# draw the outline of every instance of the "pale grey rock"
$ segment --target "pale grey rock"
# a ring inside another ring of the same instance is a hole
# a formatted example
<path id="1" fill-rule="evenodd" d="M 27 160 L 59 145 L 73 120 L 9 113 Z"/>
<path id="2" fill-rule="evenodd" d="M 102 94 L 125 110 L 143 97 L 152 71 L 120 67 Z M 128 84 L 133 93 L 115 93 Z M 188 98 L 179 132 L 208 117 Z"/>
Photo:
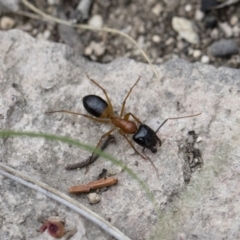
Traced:
<path id="1" fill-rule="evenodd" d="M 173 17 L 172 22 L 172 26 L 175 31 L 184 39 L 190 43 L 195 44 L 199 43 L 199 37 L 197 33 L 195 24 L 191 21 L 187 19 L 179 17 Z"/>
<path id="2" fill-rule="evenodd" d="M 145 151 L 159 170 L 159 179 L 151 164 L 137 155 L 125 154 L 130 148 L 127 142 L 116 132 L 116 144 L 112 144 L 106 151 L 124 162 L 149 186 L 161 211 L 159 222 L 153 205 L 137 182 L 120 168 L 101 158 L 96 161 L 85 175 L 85 169 L 69 172 L 64 169 L 65 164 L 84 160 L 90 155 L 86 151 L 58 142 L 50 142 L 43 139 L 25 138 L 10 138 L 0 141 L 0 161 L 40 180 L 66 193 L 69 186 L 94 181 L 103 168 L 115 171 L 119 183 L 102 193 L 100 203 L 90 206 L 85 195 L 72 196 L 108 220 L 132 239 L 167 239 L 239 239 L 240 215 L 239 197 L 240 193 L 239 179 L 240 169 L 239 107 L 240 95 L 239 81 L 240 71 L 226 68 L 217 68 L 199 63 L 192 64 L 176 59 L 156 67 L 160 75 L 160 80 L 156 79 L 148 65 L 124 58 L 118 59 L 108 64 L 91 63 L 81 57 L 77 57 L 71 49 L 63 45 L 34 39 L 21 31 L 14 31 L 0 32 L 0 128 L 26 131 L 45 132 L 73 138 L 94 146 L 102 134 L 109 130 L 111 126 L 99 124 L 84 118 L 63 114 L 46 115 L 44 111 L 64 109 L 85 113 L 81 100 L 86 94 L 96 94 L 104 97 L 102 91 L 91 83 L 85 76 L 85 71 L 107 90 L 115 111 L 120 112 L 122 102 L 129 89 L 141 74 L 141 79 L 132 92 L 126 104 L 126 112 L 132 112 L 144 123 L 155 130 L 165 118 L 181 116 L 202 112 L 200 116 L 193 118 L 170 120 L 163 126 L 158 134 L 162 141 L 162 145 L 156 154 Z M 48 216 L 54 213 L 75 223 L 78 232 L 70 239 L 113 239 L 77 214 L 47 198 L 0 175 L 0 210 L 0 239 L 45 239 L 49 237 L 38 232 L 40 225 L 36 218 L 41 214 Z M 198 150 L 201 154 L 204 165 L 195 172 L 187 163 L 192 158 L 191 165 L 199 162 L 200 155 L 195 156 Z M 189 153 L 191 145 L 194 151 Z M 189 181 L 188 185 L 184 179 Z"/>

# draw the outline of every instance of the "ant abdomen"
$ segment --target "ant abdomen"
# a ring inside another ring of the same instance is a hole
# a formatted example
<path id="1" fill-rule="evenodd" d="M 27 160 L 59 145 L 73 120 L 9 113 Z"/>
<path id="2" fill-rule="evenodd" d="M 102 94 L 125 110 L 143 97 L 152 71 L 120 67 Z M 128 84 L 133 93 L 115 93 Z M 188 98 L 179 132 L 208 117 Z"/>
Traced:
<path id="1" fill-rule="evenodd" d="M 108 104 L 105 100 L 98 96 L 94 95 L 88 95 L 83 98 L 83 103 L 84 107 L 88 113 L 98 118 L 107 118 L 109 114 L 108 115 L 109 109 Z"/>

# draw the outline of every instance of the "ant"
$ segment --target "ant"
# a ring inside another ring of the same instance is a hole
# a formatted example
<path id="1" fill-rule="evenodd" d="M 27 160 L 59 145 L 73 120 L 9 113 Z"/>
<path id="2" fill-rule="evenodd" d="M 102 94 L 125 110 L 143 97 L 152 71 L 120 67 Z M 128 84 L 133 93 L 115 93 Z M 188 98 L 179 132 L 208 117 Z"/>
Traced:
<path id="1" fill-rule="evenodd" d="M 99 85 L 96 81 L 90 78 L 86 72 L 87 78 L 98 87 L 102 90 L 107 100 L 107 101 L 96 95 L 88 95 L 83 98 L 83 105 L 87 112 L 93 116 L 80 113 L 68 111 L 69 110 L 61 110 L 46 112 L 47 113 L 54 113 L 59 112 L 72 114 L 76 115 L 80 115 L 87 118 L 100 123 L 111 123 L 113 126 L 113 128 L 101 136 L 96 148 L 99 148 L 102 140 L 106 137 L 110 135 L 113 131 L 118 130 L 120 134 L 124 137 L 132 148 L 144 159 L 148 159 L 151 163 L 157 172 L 157 169 L 149 157 L 146 156 L 143 152 L 145 148 L 149 149 L 152 153 L 156 153 L 157 151 L 156 145 L 159 144 L 161 147 L 161 141 L 157 135 L 157 133 L 162 126 L 169 120 L 179 119 L 183 118 L 194 117 L 200 115 L 201 113 L 196 114 L 187 116 L 171 118 L 166 119 L 158 128 L 156 131 L 155 131 L 148 126 L 142 123 L 135 115 L 130 112 L 124 115 L 126 101 L 131 93 L 136 84 L 140 81 L 141 75 L 137 80 L 128 92 L 122 104 L 120 116 L 115 116 L 113 110 L 111 102 L 105 89 Z M 142 153 L 140 153 L 126 135 L 133 134 L 133 140 L 139 145 L 143 147 Z M 129 119 L 130 115 L 136 122 L 129 120 Z M 135 122 L 139 124 L 138 128 Z"/>

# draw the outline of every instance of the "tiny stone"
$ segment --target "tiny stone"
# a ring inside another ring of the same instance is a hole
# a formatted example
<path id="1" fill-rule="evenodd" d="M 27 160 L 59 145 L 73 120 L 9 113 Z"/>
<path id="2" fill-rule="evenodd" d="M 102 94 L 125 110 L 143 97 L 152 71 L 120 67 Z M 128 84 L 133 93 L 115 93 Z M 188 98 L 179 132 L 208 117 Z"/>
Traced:
<path id="1" fill-rule="evenodd" d="M 158 43 L 162 40 L 161 39 L 159 35 L 153 35 L 152 37 L 152 41 L 156 43 Z"/>
<path id="2" fill-rule="evenodd" d="M 169 37 L 165 43 L 167 47 L 168 46 L 174 43 L 174 38 L 170 37 L 170 39 Z"/>
<path id="3" fill-rule="evenodd" d="M 222 22 L 224 23 L 220 23 L 220 26 L 226 37 L 228 38 L 232 37 L 233 33 L 232 29 L 228 23 L 226 22 Z"/>
<path id="4" fill-rule="evenodd" d="M 88 199 L 90 204 L 94 204 L 98 203 L 101 199 L 100 195 L 96 193 L 91 193 L 87 195 Z"/>
<path id="5" fill-rule="evenodd" d="M 172 20 L 172 26 L 175 31 L 184 39 L 190 43 L 195 44 L 199 43 L 199 37 L 196 31 L 196 27 L 194 23 L 191 21 L 185 18 L 177 17 L 173 17 Z"/>
<path id="6" fill-rule="evenodd" d="M 13 28 L 15 24 L 14 18 L 13 20 L 12 18 L 5 16 L 3 16 L 0 21 L 0 28 L 3 30 L 8 30 Z"/>
<path id="7" fill-rule="evenodd" d="M 238 22 L 238 17 L 234 15 L 233 15 L 230 20 L 230 24 L 233 26 L 237 24 Z"/>
<path id="8" fill-rule="evenodd" d="M 233 30 L 233 36 L 235 37 L 239 37 L 240 35 L 240 27 L 237 25 L 235 25 L 232 30 Z"/>
<path id="9" fill-rule="evenodd" d="M 209 51 L 211 54 L 212 55 L 216 57 L 227 57 L 232 55 L 240 53 L 239 52 L 239 48 L 236 42 L 230 39 L 229 40 L 225 39 L 222 39 L 222 40 L 215 42 L 209 47 Z"/>
<path id="10" fill-rule="evenodd" d="M 43 34 L 41 32 L 37 34 L 36 38 L 39 39 L 44 39 Z"/>
<path id="11" fill-rule="evenodd" d="M 184 49 L 186 45 L 186 43 L 180 40 L 178 41 L 177 42 L 177 48 L 180 50 Z"/>
<path id="12" fill-rule="evenodd" d="M 193 55 L 193 49 L 189 47 L 188 50 L 188 55 Z"/>
<path id="13" fill-rule="evenodd" d="M 193 57 L 195 58 L 199 58 L 201 55 L 202 54 L 200 50 L 196 49 L 198 50 L 194 50 L 193 53 Z"/>
<path id="14" fill-rule="evenodd" d="M 103 43 L 99 43 L 92 41 L 85 49 L 85 55 L 89 56 L 94 53 L 96 56 L 100 56 L 104 54 L 105 50 L 105 47 Z"/>
<path id="15" fill-rule="evenodd" d="M 103 20 L 101 16 L 102 15 L 95 15 L 91 17 L 89 21 L 89 25 L 93 27 L 100 28 L 103 26 Z"/>
<path id="16" fill-rule="evenodd" d="M 212 29 L 216 27 L 218 23 L 216 17 L 214 16 L 210 16 L 212 15 L 208 16 L 205 18 L 205 27 L 207 28 L 211 28 Z"/>
<path id="17" fill-rule="evenodd" d="M 208 56 L 204 55 L 201 57 L 201 62 L 205 64 L 209 63 L 209 59 L 210 60 Z"/>
<path id="18" fill-rule="evenodd" d="M 219 37 L 219 30 L 216 28 L 215 28 L 211 31 L 210 35 L 212 39 L 217 40 Z"/>
<path id="19" fill-rule="evenodd" d="M 200 162 L 199 158 L 194 158 L 194 162 L 196 163 Z"/>
<path id="20" fill-rule="evenodd" d="M 195 13 L 195 20 L 197 21 L 201 21 L 204 17 L 204 12 L 200 11 L 202 10 L 197 9 Z"/>
<path id="21" fill-rule="evenodd" d="M 198 143 L 202 141 L 203 140 L 202 137 L 199 136 L 196 140 L 196 143 Z"/>
<path id="22" fill-rule="evenodd" d="M 105 50 L 105 48 L 104 43 L 96 43 L 94 47 L 94 52 L 96 56 L 100 56 L 104 54 Z"/>
<path id="23" fill-rule="evenodd" d="M 187 4 L 185 7 L 185 11 L 188 12 L 190 12 L 192 9 L 192 5 L 191 4 Z"/>
<path id="24" fill-rule="evenodd" d="M 93 50 L 91 46 L 92 45 L 90 45 L 86 47 L 84 53 L 86 56 L 90 56 L 91 55 Z"/>
<path id="25" fill-rule="evenodd" d="M 155 5 L 152 9 L 152 13 L 157 16 L 161 16 L 160 15 L 163 10 L 163 8 L 161 4 L 159 3 Z"/>
<path id="26" fill-rule="evenodd" d="M 48 5 L 54 5 L 55 4 L 55 0 L 48 0 L 47 3 L 48 1 Z"/>
<path id="27" fill-rule="evenodd" d="M 45 30 L 43 33 L 44 40 L 45 38 L 46 40 L 49 39 L 50 35 L 51 37 L 51 32 L 49 30 Z"/>
<path id="28" fill-rule="evenodd" d="M 32 35 L 35 36 L 36 36 L 38 32 L 38 28 L 37 30 L 36 28 L 32 30 Z"/>

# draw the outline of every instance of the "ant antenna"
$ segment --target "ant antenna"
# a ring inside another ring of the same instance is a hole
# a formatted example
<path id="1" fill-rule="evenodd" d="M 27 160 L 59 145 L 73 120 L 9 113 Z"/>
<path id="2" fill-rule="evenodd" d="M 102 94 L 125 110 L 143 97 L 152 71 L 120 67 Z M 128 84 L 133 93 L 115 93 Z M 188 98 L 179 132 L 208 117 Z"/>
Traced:
<path id="1" fill-rule="evenodd" d="M 163 121 L 163 122 L 158 128 L 155 132 L 156 134 L 162 126 L 169 120 L 175 120 L 180 119 L 193 117 L 197 116 L 201 114 L 201 111 L 200 113 L 192 115 L 180 117 L 168 118 Z"/>
<path id="2" fill-rule="evenodd" d="M 168 118 L 164 120 L 162 124 L 159 126 L 155 132 L 156 134 L 164 124 L 169 120 L 174 120 L 186 118 L 193 117 L 197 116 L 201 114 L 201 111 L 200 113 L 192 115 L 185 116 L 181 117 Z M 143 153 L 145 149 L 145 146 L 142 150 Z"/>

